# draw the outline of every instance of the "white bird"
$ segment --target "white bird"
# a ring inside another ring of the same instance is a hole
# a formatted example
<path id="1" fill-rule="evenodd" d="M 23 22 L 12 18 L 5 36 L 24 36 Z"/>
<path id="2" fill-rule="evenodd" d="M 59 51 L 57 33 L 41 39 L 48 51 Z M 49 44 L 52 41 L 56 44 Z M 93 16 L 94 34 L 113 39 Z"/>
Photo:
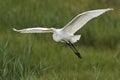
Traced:
<path id="1" fill-rule="evenodd" d="M 102 9 L 87 11 L 80 14 L 79 14 L 74 18 L 66 25 L 62 28 L 58 29 L 54 28 L 44 28 L 40 27 L 34 28 L 29 28 L 18 30 L 14 28 L 12 29 L 15 31 L 22 33 L 53 33 L 53 39 L 57 42 L 61 42 L 65 43 L 70 46 L 70 47 L 79 58 L 81 58 L 81 55 L 80 54 L 73 44 L 74 43 L 78 41 L 80 39 L 81 35 L 74 35 L 74 33 L 83 27 L 87 22 L 96 17 L 110 10 L 114 10 L 112 8 L 108 8 L 106 9 Z"/>

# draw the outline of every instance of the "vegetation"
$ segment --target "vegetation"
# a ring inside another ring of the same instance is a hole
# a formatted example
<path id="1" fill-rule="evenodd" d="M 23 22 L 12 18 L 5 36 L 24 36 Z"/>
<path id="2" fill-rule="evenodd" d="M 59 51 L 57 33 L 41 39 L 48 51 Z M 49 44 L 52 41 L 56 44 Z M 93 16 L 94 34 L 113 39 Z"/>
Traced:
<path id="1" fill-rule="evenodd" d="M 120 68 L 120 26 L 119 28 L 120 22 L 119 8 L 120 1 L 118 0 L 114 1 L 110 0 L 58 0 L 0 0 L 0 56 L 0 80 L 119 80 Z M 78 59 L 73 53 L 68 46 L 61 43 L 55 43 L 51 36 L 53 34 L 21 34 L 13 31 L 12 28 L 14 27 L 18 29 L 30 27 L 42 26 L 45 27 L 53 27 L 60 28 L 62 27 L 78 14 L 85 11 L 94 9 L 105 8 L 109 7 L 114 8 L 114 11 L 110 11 L 95 19 L 89 22 L 80 30 L 75 34 L 81 34 L 82 36 L 79 42 L 75 44 L 82 55 L 83 59 Z"/>

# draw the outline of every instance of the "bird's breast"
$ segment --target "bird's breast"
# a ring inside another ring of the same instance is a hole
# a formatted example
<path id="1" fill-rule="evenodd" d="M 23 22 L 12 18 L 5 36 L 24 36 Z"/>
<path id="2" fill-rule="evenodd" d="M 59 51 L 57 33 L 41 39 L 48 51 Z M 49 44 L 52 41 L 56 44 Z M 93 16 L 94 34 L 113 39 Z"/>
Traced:
<path id="1" fill-rule="evenodd" d="M 57 41 L 55 42 L 60 42 L 61 40 L 61 36 L 57 34 L 54 33 L 53 36 L 53 40 Z"/>
<path id="2" fill-rule="evenodd" d="M 54 33 L 53 35 L 53 39 L 57 42 L 64 42 L 69 40 L 69 35 L 65 34 L 67 33 L 60 32 L 58 33 Z"/>

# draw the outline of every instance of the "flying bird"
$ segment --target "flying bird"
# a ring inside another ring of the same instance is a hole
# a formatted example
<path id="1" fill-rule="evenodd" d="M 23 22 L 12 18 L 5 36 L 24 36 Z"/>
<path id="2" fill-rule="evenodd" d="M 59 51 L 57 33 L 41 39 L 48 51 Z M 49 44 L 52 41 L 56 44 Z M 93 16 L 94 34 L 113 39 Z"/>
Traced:
<path id="1" fill-rule="evenodd" d="M 68 45 L 72 49 L 76 56 L 77 54 L 78 58 L 82 58 L 80 54 L 76 48 L 73 44 L 74 43 L 78 41 L 80 39 L 81 35 L 74 35 L 75 33 L 76 32 L 84 26 L 87 22 L 96 17 L 97 17 L 102 14 L 110 10 L 114 10 L 112 8 L 108 8 L 106 9 L 100 9 L 88 11 L 84 12 L 80 14 L 79 14 L 74 18 L 66 25 L 62 28 L 58 29 L 54 28 L 47 28 L 39 27 L 33 28 L 29 28 L 18 30 L 14 28 L 12 29 L 15 31 L 22 33 L 53 33 L 53 40 L 57 42 L 62 42 Z"/>

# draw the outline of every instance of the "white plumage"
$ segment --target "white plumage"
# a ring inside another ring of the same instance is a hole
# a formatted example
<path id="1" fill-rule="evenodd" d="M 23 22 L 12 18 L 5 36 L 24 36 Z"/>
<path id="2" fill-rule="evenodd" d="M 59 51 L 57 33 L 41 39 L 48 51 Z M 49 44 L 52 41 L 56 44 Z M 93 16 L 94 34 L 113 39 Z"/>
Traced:
<path id="1" fill-rule="evenodd" d="M 79 58 L 80 56 L 80 55 L 78 51 L 76 53 L 75 51 L 74 47 L 75 48 L 72 43 L 74 43 L 78 41 L 80 39 L 81 35 L 74 35 L 74 33 L 83 27 L 87 22 L 96 17 L 97 17 L 102 14 L 110 10 L 114 10 L 110 8 L 106 8 L 108 9 L 102 9 L 87 11 L 80 14 L 79 14 L 74 18 L 64 27 L 60 29 L 50 28 L 43 28 L 39 27 L 35 28 L 29 28 L 18 30 L 17 31 L 14 27 L 13 30 L 21 33 L 49 33 L 49 32 L 53 33 L 53 39 L 57 42 L 64 42 L 68 44 L 69 46 L 73 46 L 73 48 L 72 48 L 75 53 Z"/>

